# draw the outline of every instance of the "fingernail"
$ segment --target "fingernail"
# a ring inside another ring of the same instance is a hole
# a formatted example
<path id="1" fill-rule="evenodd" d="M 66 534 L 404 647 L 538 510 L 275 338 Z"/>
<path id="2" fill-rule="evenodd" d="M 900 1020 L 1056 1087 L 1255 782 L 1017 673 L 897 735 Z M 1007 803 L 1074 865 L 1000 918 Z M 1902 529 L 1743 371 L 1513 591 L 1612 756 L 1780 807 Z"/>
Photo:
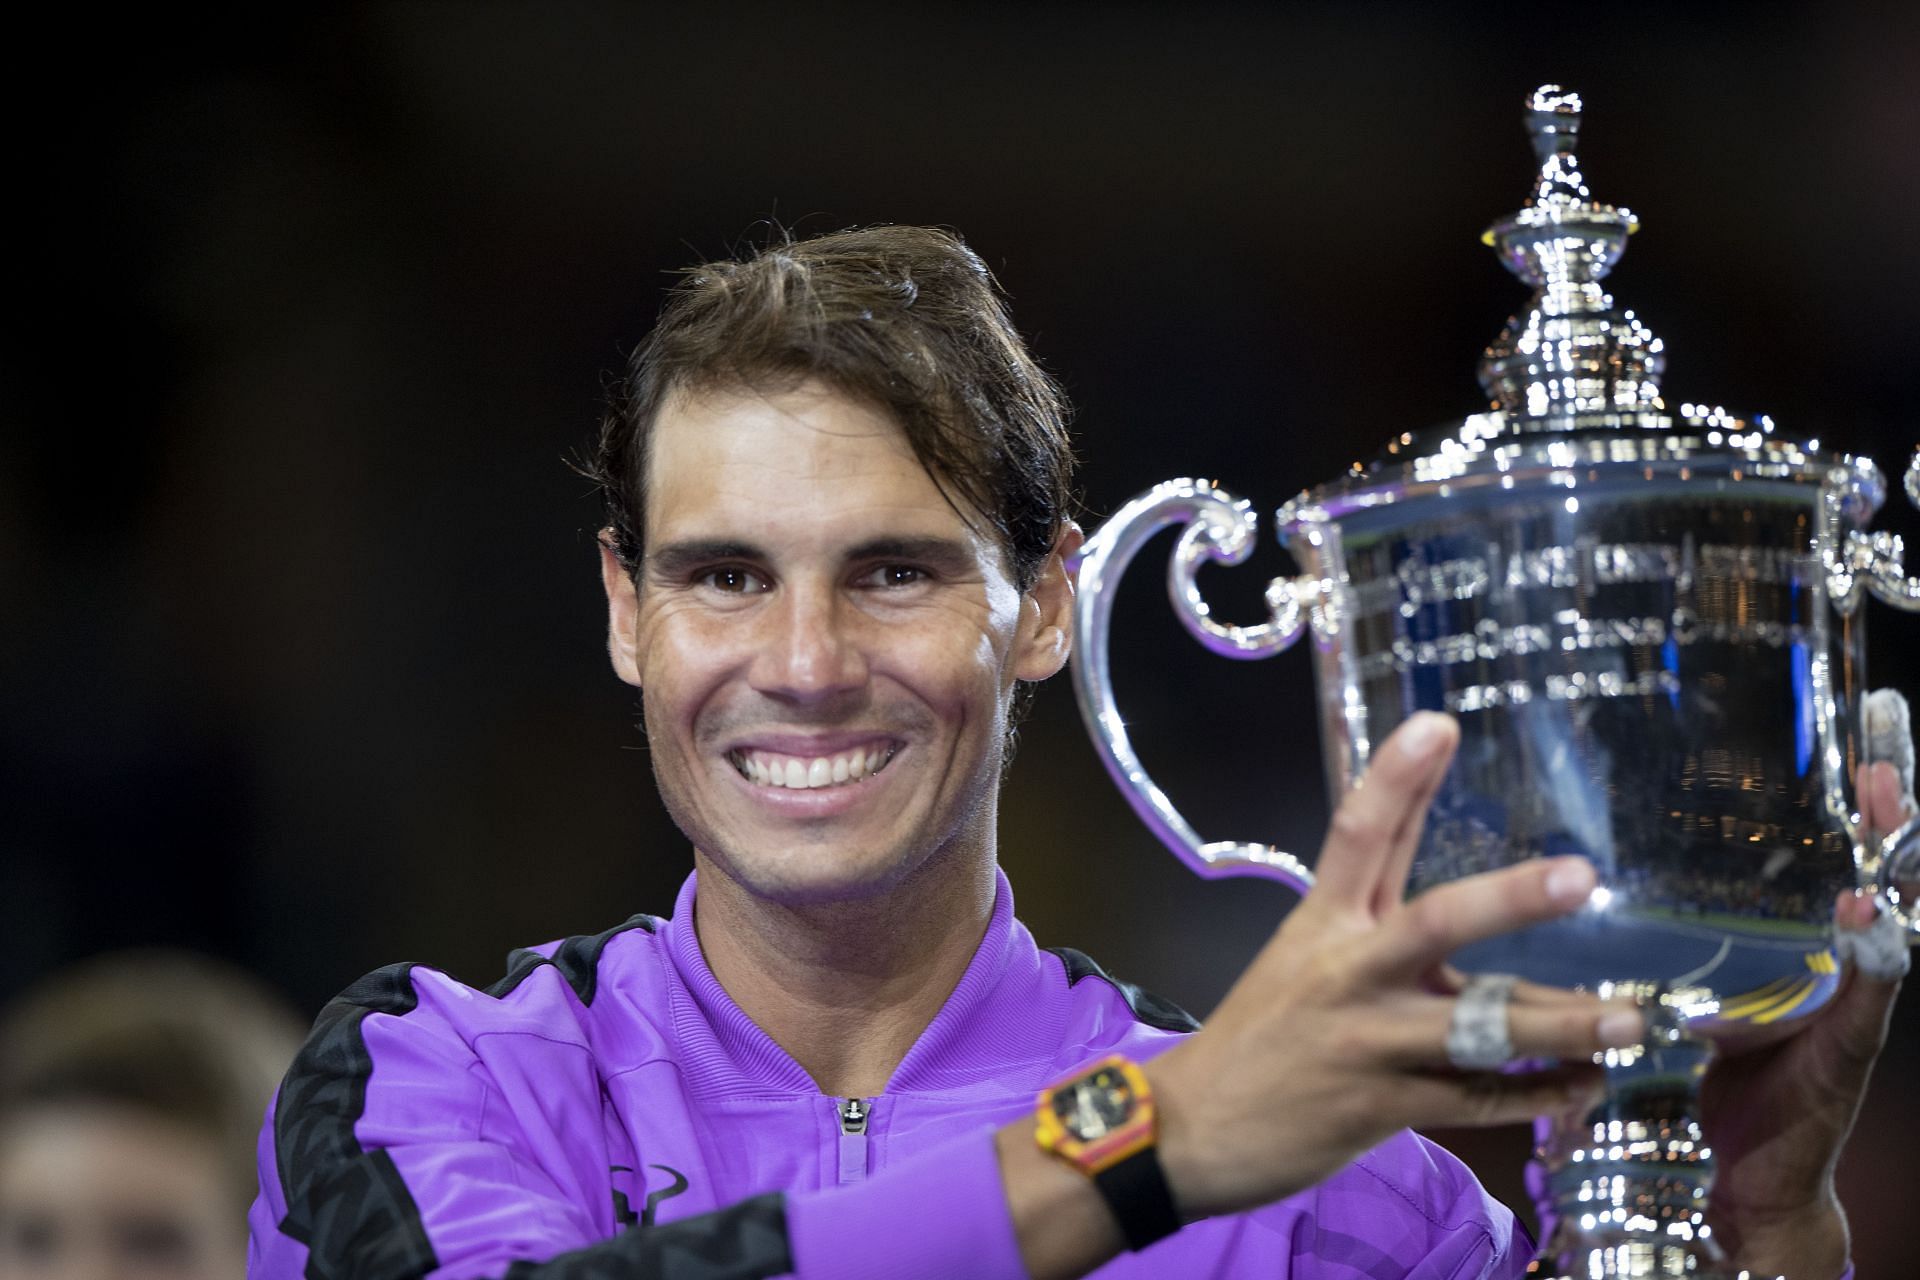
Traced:
<path id="1" fill-rule="evenodd" d="M 1645 1034 L 1643 1020 L 1637 1012 L 1620 1011 L 1604 1014 L 1598 1021 L 1597 1032 L 1600 1043 L 1610 1047 L 1626 1047 L 1640 1043 Z"/>
<path id="2" fill-rule="evenodd" d="M 1584 858 L 1561 859 L 1549 872 L 1545 883 L 1549 897 L 1560 904 L 1570 904 L 1582 901 L 1590 895 L 1596 882 L 1595 870 Z"/>
<path id="3" fill-rule="evenodd" d="M 1439 750 L 1445 740 L 1446 717 L 1436 713 L 1423 711 L 1417 712 L 1404 723 L 1399 733 L 1402 749 L 1415 759 L 1425 759 Z"/>

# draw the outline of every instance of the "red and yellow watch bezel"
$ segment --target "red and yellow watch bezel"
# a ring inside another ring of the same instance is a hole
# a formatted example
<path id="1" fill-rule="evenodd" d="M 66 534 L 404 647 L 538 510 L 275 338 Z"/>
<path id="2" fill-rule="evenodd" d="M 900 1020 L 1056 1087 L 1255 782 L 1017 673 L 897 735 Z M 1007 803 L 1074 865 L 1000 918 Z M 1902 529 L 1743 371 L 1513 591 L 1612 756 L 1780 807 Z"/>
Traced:
<path id="1" fill-rule="evenodd" d="M 1138 1065 L 1123 1055 L 1113 1054 L 1040 1092 L 1036 1106 L 1036 1141 L 1041 1148 L 1072 1163 L 1088 1176 L 1096 1175 L 1152 1145 L 1156 1135 L 1156 1114 L 1151 1086 Z M 1084 1084 L 1106 1071 L 1117 1072 L 1125 1083 L 1132 1105 L 1127 1119 L 1096 1139 L 1082 1139 L 1071 1132 L 1055 1110 L 1055 1099 L 1062 1092 Z"/>

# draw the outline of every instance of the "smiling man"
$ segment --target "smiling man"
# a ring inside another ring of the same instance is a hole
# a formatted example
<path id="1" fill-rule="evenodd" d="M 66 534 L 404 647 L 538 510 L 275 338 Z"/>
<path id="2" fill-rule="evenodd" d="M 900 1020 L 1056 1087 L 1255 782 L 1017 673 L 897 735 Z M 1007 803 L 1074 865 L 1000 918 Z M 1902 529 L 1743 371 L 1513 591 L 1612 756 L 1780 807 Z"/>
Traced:
<path id="1" fill-rule="evenodd" d="M 1014 682 L 1051 676 L 1065 660 L 1066 579 L 1054 554 L 1023 596 L 991 532 L 962 518 L 883 410 L 810 379 L 759 390 L 724 385 L 671 392 L 651 434 L 646 539 L 636 576 L 611 548 L 603 551 L 615 670 L 641 689 L 656 775 L 671 814 L 697 850 L 699 935 L 704 956 L 722 987 L 831 1094 L 882 1095 L 889 1074 L 942 1003 L 977 946 L 993 907 L 995 793 Z M 875 1035 L 848 1035 L 848 1018 L 881 1014 Z"/>
<path id="2" fill-rule="evenodd" d="M 789 245 L 690 272 L 630 368 L 596 455 L 610 513 L 601 548 L 614 670 L 641 691 L 655 778 L 695 862 L 672 913 L 520 953 L 504 978 L 483 992 L 410 964 L 369 975 L 327 1008 L 269 1115 L 252 1228 L 259 1276 L 779 1277 L 1509 1276 L 1526 1267 L 1525 1237 L 1455 1161 L 1406 1126 L 1516 1121 L 1584 1094 L 1590 1072 L 1458 1069 L 1446 1054 L 1460 986 L 1444 958 L 1461 944 L 1578 909 L 1595 883 L 1581 859 L 1544 859 L 1402 900 L 1407 867 L 1456 735 L 1446 717 L 1417 715 L 1387 742 L 1336 816 L 1312 893 L 1254 961 L 1206 1028 L 1069 951 L 1041 951 L 1017 920 L 996 852 L 997 787 L 1021 686 L 1053 676 L 1068 658 L 1075 549 L 1062 403 L 1013 330 L 987 271 L 968 248 L 939 230 L 880 228 Z M 1857 981 L 1818 1026 L 1756 1066 L 1749 1092 L 1820 1063 L 1837 1105 L 1745 1125 L 1727 1165 L 1755 1152 L 1772 1175 L 1720 1222 L 1746 1265 L 1822 1278 L 1842 1271 L 1847 1237 L 1830 1178 L 1898 983 Z M 1578 1061 L 1643 1034 L 1632 1007 L 1521 985 L 1506 1012 L 1513 1056 Z"/>

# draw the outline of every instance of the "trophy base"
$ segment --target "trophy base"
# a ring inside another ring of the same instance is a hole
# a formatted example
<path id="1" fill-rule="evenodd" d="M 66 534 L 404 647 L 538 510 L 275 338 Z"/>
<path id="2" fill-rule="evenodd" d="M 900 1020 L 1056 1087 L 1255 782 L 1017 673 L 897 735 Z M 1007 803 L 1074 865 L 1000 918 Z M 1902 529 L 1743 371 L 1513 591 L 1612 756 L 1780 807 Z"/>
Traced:
<path id="1" fill-rule="evenodd" d="M 1606 1052 L 1607 1094 L 1593 1110 L 1550 1117 L 1535 1156 L 1545 1177 L 1543 1244 L 1525 1274 L 1555 1280 L 1747 1280 L 1749 1273 L 1730 1269 L 1705 1220 L 1715 1161 L 1697 1122 L 1699 1085 L 1714 1051 L 1713 1044 L 1690 1033 L 1684 1020 L 1657 990 L 1640 993 L 1650 1032 L 1642 1046 Z"/>
<path id="2" fill-rule="evenodd" d="M 1689 1280 L 1750 1280 L 1749 1273 L 1727 1270 L 1723 1254 L 1709 1243 L 1704 1249 L 1695 1244 L 1651 1246 L 1622 1233 L 1582 1242 L 1577 1250 L 1559 1250 L 1550 1245 L 1529 1266 L 1524 1275 L 1542 1280 L 1644 1280 L 1648 1278 L 1685 1277 Z"/>

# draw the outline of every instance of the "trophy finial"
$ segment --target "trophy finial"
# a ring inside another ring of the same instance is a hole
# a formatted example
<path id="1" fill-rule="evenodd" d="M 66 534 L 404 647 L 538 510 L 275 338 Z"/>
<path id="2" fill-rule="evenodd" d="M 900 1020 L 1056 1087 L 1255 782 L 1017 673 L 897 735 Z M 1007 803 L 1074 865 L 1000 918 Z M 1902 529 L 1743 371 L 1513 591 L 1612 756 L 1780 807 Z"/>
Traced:
<path id="1" fill-rule="evenodd" d="M 1575 150 L 1578 139 L 1582 107 L 1580 95 L 1548 83 L 1529 96 L 1526 122 L 1541 170 L 1538 186 L 1528 205 L 1574 204 L 1587 200 L 1589 192 L 1579 171 Z"/>
<path id="2" fill-rule="evenodd" d="M 1520 210 L 1495 223 L 1483 237 L 1513 273 L 1535 289 L 1529 308 L 1513 318 L 1480 360 L 1480 380 L 1495 407 L 1517 427 L 1562 426 L 1595 416 L 1659 410 L 1659 378 L 1664 366 L 1661 342 L 1629 311 L 1619 311 L 1599 283 L 1618 260 L 1639 221 L 1629 210 L 1593 201 L 1575 155 L 1583 105 L 1578 94 L 1549 83 L 1528 96 L 1526 122 L 1541 170 L 1534 191 Z"/>

